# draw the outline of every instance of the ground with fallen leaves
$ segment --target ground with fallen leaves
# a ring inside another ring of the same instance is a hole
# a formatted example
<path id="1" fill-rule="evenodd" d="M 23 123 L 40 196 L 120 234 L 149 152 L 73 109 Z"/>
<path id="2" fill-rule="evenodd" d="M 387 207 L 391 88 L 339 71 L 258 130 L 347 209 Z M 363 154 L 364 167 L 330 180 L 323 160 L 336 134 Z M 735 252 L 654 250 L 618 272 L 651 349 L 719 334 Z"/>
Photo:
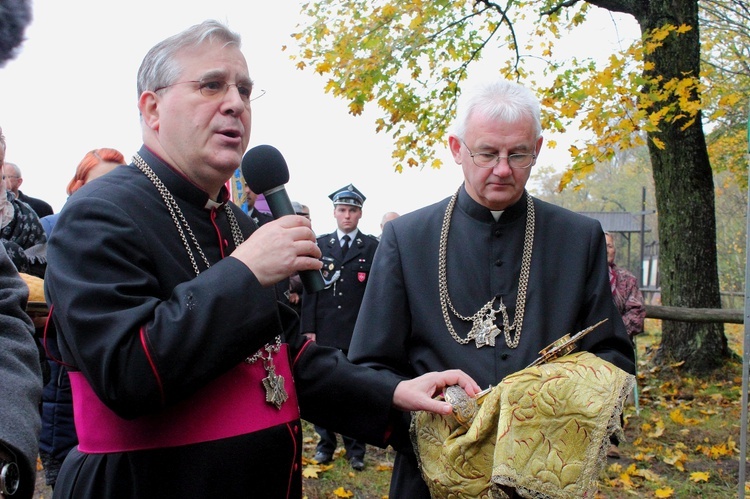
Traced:
<path id="1" fill-rule="evenodd" d="M 738 496 L 742 376 L 742 365 L 740 357 L 709 377 L 697 378 L 683 374 L 680 365 L 655 367 L 651 359 L 660 341 L 661 321 L 648 319 L 645 333 L 637 337 L 638 359 L 638 408 L 632 399 L 624 410 L 626 442 L 620 444 L 621 459 L 609 459 L 601 478 L 597 499 L 626 498 L 732 498 Z M 334 499 L 338 498 L 375 499 L 387 498 L 394 451 L 368 447 L 365 471 L 357 472 L 350 468 L 341 447 L 337 450 L 337 459 L 325 467 L 312 462 L 317 438 L 311 425 L 306 424 L 304 450 L 304 498 L 309 499 Z M 743 325 L 725 325 L 731 350 L 741 356 L 744 330 Z"/>
<path id="2" fill-rule="evenodd" d="M 596 499 L 629 498 L 694 498 L 717 499 L 737 497 L 739 472 L 742 374 L 741 358 L 711 375 L 701 379 L 684 375 L 679 365 L 654 367 L 651 359 L 660 339 L 660 321 L 647 320 L 646 332 L 637 338 L 638 358 L 638 408 L 632 401 L 626 405 L 624 413 L 626 441 L 620 444 L 621 459 L 609 459 L 600 480 L 600 487 Z M 387 498 L 394 457 L 393 451 L 368 446 L 365 471 L 358 472 L 351 469 L 341 447 L 337 450 L 336 459 L 328 465 L 318 465 L 311 460 L 317 439 L 313 426 L 305 422 L 303 450 L 304 498 L 309 499 L 382 499 Z M 743 325 L 726 325 L 726 333 L 731 349 L 741 356 L 744 332 Z M 51 498 L 51 490 L 44 486 L 43 471 L 40 467 L 35 499 Z M 750 497 L 750 488 L 746 486 L 746 494 Z"/>

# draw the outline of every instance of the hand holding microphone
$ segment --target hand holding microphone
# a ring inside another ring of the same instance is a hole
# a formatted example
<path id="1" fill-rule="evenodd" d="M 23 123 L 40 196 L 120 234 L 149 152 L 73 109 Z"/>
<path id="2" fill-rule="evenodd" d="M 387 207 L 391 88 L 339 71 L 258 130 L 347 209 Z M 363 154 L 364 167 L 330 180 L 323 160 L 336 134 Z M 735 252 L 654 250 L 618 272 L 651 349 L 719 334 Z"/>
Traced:
<path id="1" fill-rule="evenodd" d="M 259 145 L 249 150 L 243 157 L 241 168 L 242 173 L 248 186 L 253 192 L 263 194 L 275 220 L 288 215 L 296 215 L 284 186 L 289 180 L 289 171 L 285 160 L 281 154 L 275 147 L 268 145 Z M 313 293 L 320 291 L 325 286 L 320 270 L 300 270 L 299 274 L 306 292 Z"/>

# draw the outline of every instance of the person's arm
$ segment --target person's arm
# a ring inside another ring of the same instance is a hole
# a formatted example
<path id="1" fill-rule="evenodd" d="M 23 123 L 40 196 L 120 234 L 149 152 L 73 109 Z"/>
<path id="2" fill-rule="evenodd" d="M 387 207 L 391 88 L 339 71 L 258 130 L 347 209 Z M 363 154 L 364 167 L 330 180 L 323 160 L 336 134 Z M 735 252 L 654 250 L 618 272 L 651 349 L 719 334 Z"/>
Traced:
<path id="1" fill-rule="evenodd" d="M 633 276 L 628 276 L 628 285 L 626 289 L 627 294 L 624 306 L 625 310 L 622 317 L 628 334 L 631 338 L 634 336 L 643 332 L 646 312 L 642 293 L 638 287 L 636 278 Z"/>
<path id="2" fill-rule="evenodd" d="M 288 339 L 292 348 L 294 376 L 302 418 L 329 429 L 381 447 L 391 444 L 401 448 L 408 426 L 409 412 L 422 410 L 444 414 L 451 413 L 452 407 L 446 402 L 434 398 L 448 385 L 461 385 L 471 397 L 481 390 L 469 376 L 458 370 L 428 373 L 412 379 L 407 379 L 386 371 L 380 371 L 364 366 L 352 364 L 340 350 L 305 340 L 302 334 L 290 334 Z"/>
<path id="3" fill-rule="evenodd" d="M 0 247 L 0 381 L 0 450 L 0 456 L 7 466 L 14 461 L 18 467 L 19 475 L 18 491 L 12 497 L 28 498 L 32 497 L 35 483 L 36 457 L 38 450 L 38 437 L 41 424 L 39 410 L 42 388 L 41 372 L 38 351 L 33 338 L 33 326 L 24 311 L 28 295 L 28 290 L 2 247 Z M 12 471 L 12 466 L 5 471 Z"/>
<path id="4" fill-rule="evenodd" d="M 480 392 L 480 388 L 473 379 L 460 370 L 448 370 L 439 372 L 431 372 L 410 380 L 404 380 L 397 385 L 393 396 L 393 407 L 403 412 L 418 411 L 426 411 L 445 415 L 452 413 L 452 406 L 447 402 L 434 398 L 447 387 L 457 385 L 462 387 L 469 397 L 473 397 Z"/>
<path id="5" fill-rule="evenodd" d="M 91 196 L 69 201 L 51 238 L 48 255 L 50 263 L 45 281 L 48 300 L 54 307 L 51 313 L 57 327 L 63 360 L 82 372 L 96 394 L 108 407 L 126 419 L 158 411 L 184 398 L 233 367 L 281 332 L 273 287 L 265 287 L 241 260 L 228 257 L 216 262 L 196 276 L 191 268 L 180 263 L 187 258 L 178 239 L 145 232 L 153 226 L 131 218 L 130 213 L 111 200 Z"/>
<path id="6" fill-rule="evenodd" d="M 318 293 L 308 293 L 304 290 L 301 296 L 300 323 L 300 330 L 309 340 L 316 341 L 316 319 L 315 321 L 318 298 Z"/>
<path id="7" fill-rule="evenodd" d="M 409 357 L 409 343 L 411 331 L 411 313 L 402 268 L 401 250 L 392 224 L 386 224 L 372 265 L 368 282 L 359 312 L 349 349 L 348 356 L 353 362 L 377 369 L 391 372 L 403 378 L 410 378 L 415 376 Z"/>

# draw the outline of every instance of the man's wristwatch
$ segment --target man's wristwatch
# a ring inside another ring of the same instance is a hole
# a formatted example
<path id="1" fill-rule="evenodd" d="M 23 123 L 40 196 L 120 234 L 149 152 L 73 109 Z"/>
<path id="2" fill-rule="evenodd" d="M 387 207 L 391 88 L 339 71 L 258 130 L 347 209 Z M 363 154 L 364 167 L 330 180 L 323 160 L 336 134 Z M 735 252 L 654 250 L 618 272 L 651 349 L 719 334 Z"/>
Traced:
<path id="1" fill-rule="evenodd" d="M 8 451 L 13 457 L 9 460 L 4 457 L 0 456 L 0 495 L 7 497 L 15 494 L 19 488 L 20 478 L 20 470 L 14 458 L 13 454 Z"/>

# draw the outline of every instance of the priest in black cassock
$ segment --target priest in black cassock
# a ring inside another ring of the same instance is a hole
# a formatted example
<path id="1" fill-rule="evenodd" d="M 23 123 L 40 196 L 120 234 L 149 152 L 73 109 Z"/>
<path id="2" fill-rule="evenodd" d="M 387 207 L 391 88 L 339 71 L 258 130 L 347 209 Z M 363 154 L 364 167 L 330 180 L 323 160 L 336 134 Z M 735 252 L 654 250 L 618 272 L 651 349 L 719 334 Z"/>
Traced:
<path id="1" fill-rule="evenodd" d="M 449 142 L 454 159 L 463 168 L 464 182 L 453 195 L 435 204 L 397 218 L 385 226 L 348 354 L 352 361 L 376 368 L 393 377 L 413 377 L 432 370 L 459 368 L 471 375 L 483 389 L 496 384 L 508 375 L 525 368 L 538 357 L 540 350 L 568 333 L 572 335 L 604 319 L 609 320 L 584 337 L 578 346 L 630 373 L 634 370 L 634 352 L 610 294 L 604 234 L 599 222 L 534 198 L 524 189 L 542 146 L 539 102 L 529 90 L 509 81 L 494 81 L 477 89 L 462 100 Z M 398 445 L 389 498 L 430 498 L 417 464 L 410 441 L 406 438 Z M 407 435 L 409 419 L 406 415 L 394 434 Z"/>

